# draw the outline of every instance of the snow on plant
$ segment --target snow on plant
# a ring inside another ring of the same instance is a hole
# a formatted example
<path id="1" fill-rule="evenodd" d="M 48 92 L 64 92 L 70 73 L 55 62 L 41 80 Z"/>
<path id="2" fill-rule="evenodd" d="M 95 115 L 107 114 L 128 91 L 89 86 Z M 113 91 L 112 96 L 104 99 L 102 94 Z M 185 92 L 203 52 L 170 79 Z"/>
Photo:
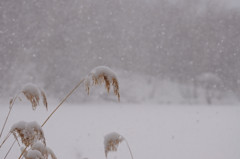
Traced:
<path id="1" fill-rule="evenodd" d="M 103 83 L 105 83 L 105 86 L 109 94 L 111 84 L 113 87 L 114 93 L 118 98 L 119 102 L 120 101 L 119 86 L 119 85 L 116 74 L 108 67 L 104 66 L 99 66 L 95 68 L 94 68 L 85 79 L 85 84 L 86 90 L 88 93 L 89 95 L 89 92 L 91 84 L 92 82 L 92 85 L 99 85 Z"/>
<path id="2" fill-rule="evenodd" d="M 20 95 L 22 94 L 30 101 L 32 105 L 32 108 L 34 111 L 39 104 L 40 99 L 42 99 L 43 104 L 48 110 L 48 105 L 46 95 L 44 91 L 39 87 L 38 86 L 31 83 L 28 84 L 26 84 L 20 92 L 13 98 L 10 101 L 9 111 L 8 114 L 6 118 L 0 134 L 0 139 L 2 135 L 2 134 L 8 119 L 13 107 L 16 100 L 19 99 L 21 100 Z"/>
<path id="3" fill-rule="evenodd" d="M 20 138 L 22 142 L 26 147 L 31 146 L 37 142 L 42 142 L 46 147 L 46 143 L 43 131 L 41 127 L 38 123 L 34 121 L 32 122 L 28 122 L 20 121 L 12 126 L 10 131 L 14 136 L 17 141 L 19 137 Z"/>
<path id="4" fill-rule="evenodd" d="M 118 99 L 119 102 L 120 100 L 119 85 L 118 80 L 116 75 L 109 67 L 105 66 L 99 66 L 95 68 L 88 74 L 88 76 L 81 80 L 66 96 L 53 111 L 47 118 L 42 125 L 43 127 L 50 118 L 57 110 L 78 87 L 83 83 L 85 83 L 86 90 L 88 93 L 89 95 L 90 85 L 91 87 L 91 82 L 92 80 L 92 85 L 96 85 L 101 84 L 105 82 L 105 86 L 108 92 L 110 91 L 110 87 L 112 84 L 114 91 L 115 95 L 117 95 Z"/>
<path id="5" fill-rule="evenodd" d="M 22 92 L 25 96 L 31 103 L 32 104 L 32 108 L 34 111 L 39 104 L 40 96 L 42 99 L 42 101 L 44 105 L 46 108 L 47 110 L 48 108 L 47 99 L 44 91 L 37 86 L 33 84 L 29 83 L 30 84 L 25 85 L 23 89 L 22 88 Z"/>
<path id="6" fill-rule="evenodd" d="M 27 150 L 23 153 L 23 155 L 25 158 L 26 159 L 35 159 L 39 157 L 39 158 L 44 159 L 48 159 L 49 154 L 50 155 L 52 159 L 57 159 L 57 158 L 52 150 L 45 145 L 41 142 L 38 141 L 36 142 L 32 145 L 31 149 Z M 22 149 L 22 153 L 23 151 L 25 149 Z"/>
<path id="7" fill-rule="evenodd" d="M 108 134 L 104 137 L 104 141 L 105 157 L 107 158 L 109 152 L 113 152 L 118 150 L 118 148 L 119 144 L 123 142 L 124 141 L 125 141 L 127 145 L 132 158 L 133 159 L 133 156 L 130 148 L 126 139 L 121 135 L 115 132 L 113 132 Z"/>
<path id="8" fill-rule="evenodd" d="M 44 159 L 44 157 L 40 151 L 36 150 L 27 150 L 29 151 L 25 151 L 23 154 L 23 157 L 26 159 Z M 21 150 L 24 151 L 24 149 Z"/>
<path id="9" fill-rule="evenodd" d="M 21 121 L 13 125 L 10 131 L 14 136 L 17 141 L 19 141 L 18 138 L 20 138 L 22 143 L 25 147 L 26 148 L 22 148 L 22 154 L 25 159 L 48 159 L 49 154 L 50 155 L 52 159 L 57 159 L 57 158 L 51 149 L 46 146 L 46 142 L 43 131 L 40 125 L 36 122 L 27 122 Z M 30 148 L 27 150 L 28 146 Z"/>
<path id="10" fill-rule="evenodd" d="M 99 85 L 105 82 L 105 86 L 109 94 L 111 85 L 112 85 L 114 93 L 118 98 L 118 101 L 120 101 L 119 84 L 116 74 L 108 67 L 104 66 L 100 66 L 95 68 L 89 73 L 87 77 L 81 80 L 66 96 L 52 112 L 43 123 L 41 126 L 36 122 L 25 122 L 21 121 L 13 125 L 9 133 L 0 146 L 1 147 L 12 133 L 16 139 L 10 148 L 6 156 L 7 156 L 16 141 L 20 138 L 23 145 L 25 145 L 19 158 L 20 159 L 22 158 L 22 156 L 26 159 L 48 159 L 49 154 L 52 159 L 57 159 L 55 155 L 51 149 L 46 146 L 46 142 L 42 128 L 47 122 L 50 118 L 57 110 L 76 89 L 84 82 L 86 89 L 89 95 L 90 86 L 95 85 Z M 16 99 L 21 99 L 19 95 L 22 94 L 32 103 L 32 108 L 34 111 L 39 104 L 41 98 L 44 106 L 48 109 L 47 99 L 45 93 L 42 89 L 37 86 L 33 84 L 27 84 L 14 98 L 10 100 L 10 108 L 2 129 L 0 136 L 0 139 L 7 121 Z M 106 158 L 109 151 L 117 151 L 118 146 L 122 141 L 126 142 L 132 157 L 132 154 L 130 148 L 125 138 L 120 135 L 116 133 L 109 133 L 105 138 L 105 152 Z"/>
<path id="11" fill-rule="evenodd" d="M 115 132 L 108 134 L 104 137 L 104 143 L 105 153 L 106 159 L 108 154 L 108 153 L 112 151 L 117 151 L 119 145 L 123 140 L 124 142 L 124 138 L 122 136 Z"/>

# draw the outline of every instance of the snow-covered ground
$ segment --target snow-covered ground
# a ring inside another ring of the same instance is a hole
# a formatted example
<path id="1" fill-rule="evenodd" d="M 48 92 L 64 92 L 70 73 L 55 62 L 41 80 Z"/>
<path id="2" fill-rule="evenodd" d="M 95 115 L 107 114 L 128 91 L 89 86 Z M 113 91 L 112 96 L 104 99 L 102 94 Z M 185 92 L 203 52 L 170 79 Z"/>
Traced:
<path id="1" fill-rule="evenodd" d="M 83 104 L 79 105 L 65 103 L 56 113 L 43 128 L 48 145 L 55 153 L 59 159 L 79 159 L 83 158 L 94 159 L 104 159 L 104 136 L 111 132 L 117 132 L 126 138 L 131 148 L 135 159 L 240 159 L 240 154 L 239 150 L 240 144 L 240 107 L 234 106 L 177 106 L 168 106 L 140 104 Z M 40 125 L 55 107 L 56 103 L 50 103 L 49 112 L 46 112 L 43 106 L 38 108 L 35 112 L 32 111 L 29 102 L 25 105 L 15 105 L 6 128 L 3 136 L 5 136 L 12 124 L 21 120 L 26 121 L 37 121 Z M 130 155 L 127 148 L 126 143 L 120 144 L 118 152 L 110 154 L 109 158 L 130 159 Z M 2 125 L 8 110 L 8 104 L 1 104 L 0 109 L 0 127 Z M 12 136 L 9 141 L 0 149 L 0 158 L 3 159 L 10 145 L 14 141 Z M 16 143 L 7 159 L 13 159 L 19 157 L 20 149 Z"/>

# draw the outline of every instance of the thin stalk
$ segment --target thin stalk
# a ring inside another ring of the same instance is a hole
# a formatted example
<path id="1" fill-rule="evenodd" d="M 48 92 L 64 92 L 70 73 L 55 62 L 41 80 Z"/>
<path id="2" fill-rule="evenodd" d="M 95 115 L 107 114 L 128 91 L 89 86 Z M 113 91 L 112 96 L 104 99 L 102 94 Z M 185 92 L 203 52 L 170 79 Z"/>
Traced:
<path id="1" fill-rule="evenodd" d="M 1 149 L 2 146 L 10 136 L 11 135 L 10 131 L 7 136 L 5 138 L 0 146 Z"/>
<path id="2" fill-rule="evenodd" d="M 27 145 L 22 152 L 18 159 L 22 159 L 21 158 L 25 152 L 28 147 Z"/>
<path id="3" fill-rule="evenodd" d="M 83 78 L 68 94 L 66 96 L 59 104 L 52 112 L 43 123 L 41 126 L 42 128 L 44 126 L 51 117 L 59 108 L 67 99 L 81 84 L 84 80 Z M 18 159 L 22 159 L 21 158 L 26 150 L 28 146 L 26 146 L 24 150 L 22 152 Z"/>
<path id="4" fill-rule="evenodd" d="M 126 139 L 125 140 L 125 141 L 129 150 L 130 154 L 131 154 L 131 158 L 133 159 L 133 155 L 129 145 Z"/>
<path id="5" fill-rule="evenodd" d="M 80 81 L 67 95 L 59 104 L 47 118 L 43 123 L 41 127 L 43 127 L 50 118 L 59 108 L 67 99 L 81 84 L 84 80 L 84 79 Z"/>
<path id="6" fill-rule="evenodd" d="M 0 134 L 0 139 L 2 135 L 5 127 L 10 114 L 13 106 L 11 107 L 10 107 L 6 118 L 3 126 Z"/>
<path id="7" fill-rule="evenodd" d="M 4 158 L 5 159 L 6 159 L 9 153 L 16 142 L 18 140 L 14 140 L 14 141 L 7 153 Z"/>
<path id="8" fill-rule="evenodd" d="M 20 93 L 18 93 L 13 99 L 11 103 L 10 104 L 9 112 L 8 113 L 3 126 L 0 134 L 0 139 L 2 135 L 5 127 L 8 119 L 12 110 L 14 104 L 17 98 Z"/>

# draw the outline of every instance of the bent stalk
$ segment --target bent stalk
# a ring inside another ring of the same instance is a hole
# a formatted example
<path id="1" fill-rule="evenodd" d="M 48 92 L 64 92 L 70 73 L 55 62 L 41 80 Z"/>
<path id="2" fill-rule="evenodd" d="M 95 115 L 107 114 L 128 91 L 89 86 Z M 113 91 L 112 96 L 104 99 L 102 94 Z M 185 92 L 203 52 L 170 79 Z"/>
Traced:
<path id="1" fill-rule="evenodd" d="M 59 104 L 52 112 L 43 123 L 41 126 L 42 128 L 44 126 L 51 117 L 59 108 L 67 99 L 82 83 L 84 80 L 83 78 L 68 94 L 66 96 Z M 22 152 L 18 159 L 22 159 L 21 158 L 26 150 L 27 148 L 26 146 L 25 148 Z"/>
<path id="2" fill-rule="evenodd" d="M 10 106 L 9 111 L 6 118 L 3 126 L 1 130 L 0 137 L 0 139 L 2 135 L 5 127 L 8 119 L 12 110 L 13 106 L 15 102 L 18 97 L 19 94 L 17 94 L 12 100 L 12 102 L 10 102 Z"/>

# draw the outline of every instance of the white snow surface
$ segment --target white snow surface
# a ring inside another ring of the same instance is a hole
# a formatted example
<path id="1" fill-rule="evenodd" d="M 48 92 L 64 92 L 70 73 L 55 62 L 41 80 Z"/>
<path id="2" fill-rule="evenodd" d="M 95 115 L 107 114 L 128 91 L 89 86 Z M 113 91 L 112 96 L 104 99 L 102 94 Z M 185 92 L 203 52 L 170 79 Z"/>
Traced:
<path id="1" fill-rule="evenodd" d="M 148 158 L 159 159 L 231 159 L 240 159 L 239 149 L 240 145 L 240 107 L 236 106 L 202 106 L 198 105 L 186 106 L 173 105 L 169 106 L 148 104 L 107 104 L 70 104 L 64 103 L 43 128 L 45 135 L 47 146 L 52 148 L 58 158 L 59 159 L 69 158 L 74 159 L 88 158 L 89 159 L 105 159 L 104 148 L 104 136 L 112 132 L 116 132 L 125 137 L 130 146 L 135 159 L 144 159 Z M 20 105 L 15 106 L 7 124 L 6 130 L 4 132 L 2 140 L 10 129 L 12 124 L 21 121 L 36 121 L 41 124 L 55 107 L 59 103 L 50 103 L 49 112 L 41 108 L 34 112 L 28 106 Z M 123 142 L 118 148 L 118 152 L 113 152 L 114 156 L 118 158 L 131 159 L 126 143 Z M 0 157 L 3 159 L 14 139 L 12 136 L 0 150 Z M 3 102 L 0 106 L 0 125 L 2 125 L 7 114 L 8 108 Z M 17 158 L 20 154 L 20 149 L 16 143 L 7 159 Z"/>

